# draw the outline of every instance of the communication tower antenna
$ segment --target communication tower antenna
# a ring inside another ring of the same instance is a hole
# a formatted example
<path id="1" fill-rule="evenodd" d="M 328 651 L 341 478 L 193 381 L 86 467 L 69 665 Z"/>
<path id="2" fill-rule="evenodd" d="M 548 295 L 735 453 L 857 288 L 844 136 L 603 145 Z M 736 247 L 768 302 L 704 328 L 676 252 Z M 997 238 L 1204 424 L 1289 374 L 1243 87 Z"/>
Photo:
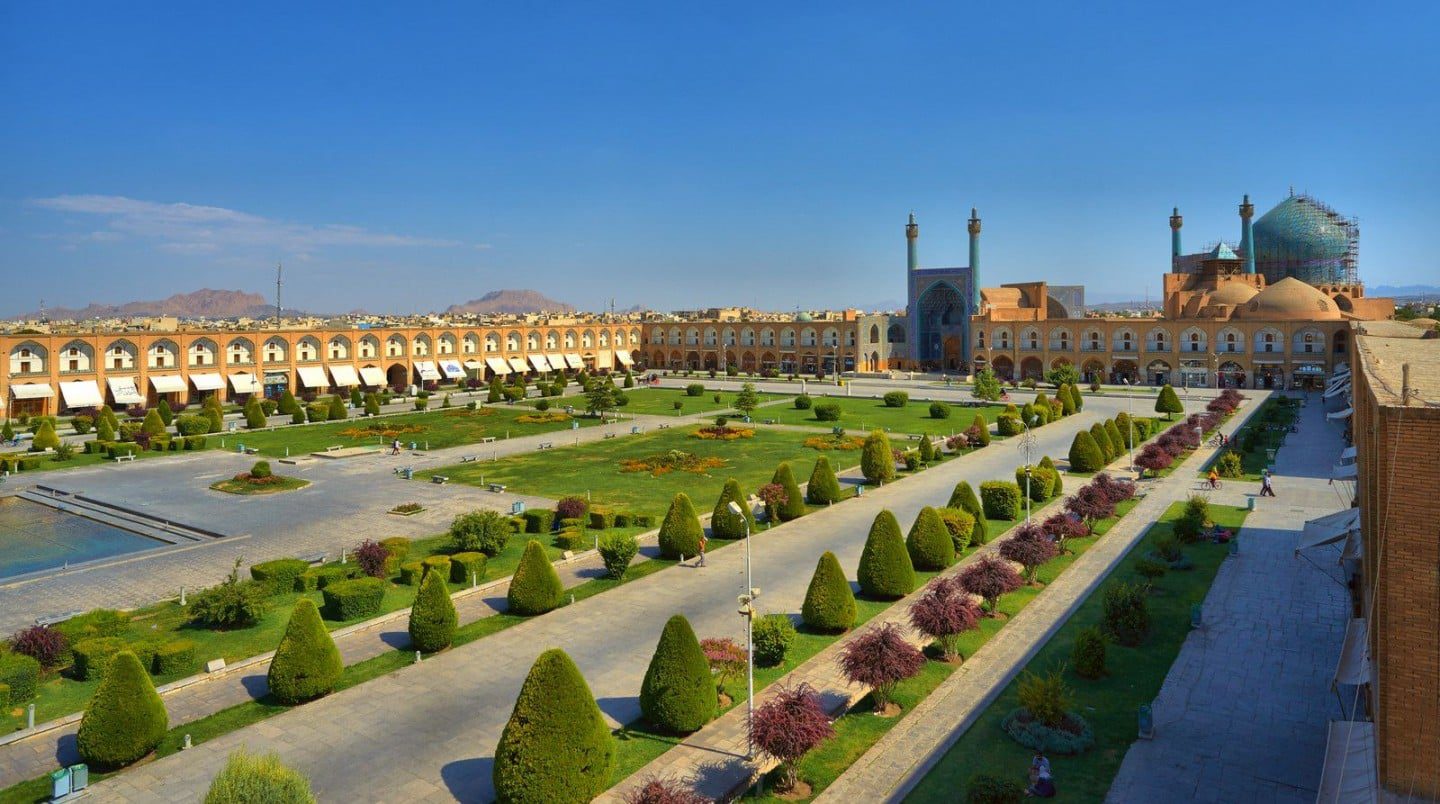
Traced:
<path id="1" fill-rule="evenodd" d="M 43 323 L 47 322 L 48 318 L 45 307 L 45 302 L 42 297 L 39 301 L 39 320 Z"/>
<path id="2" fill-rule="evenodd" d="M 281 327 L 281 294 L 283 283 L 283 279 L 282 275 L 283 267 L 281 263 L 277 262 L 275 302 L 275 316 L 277 329 Z"/>

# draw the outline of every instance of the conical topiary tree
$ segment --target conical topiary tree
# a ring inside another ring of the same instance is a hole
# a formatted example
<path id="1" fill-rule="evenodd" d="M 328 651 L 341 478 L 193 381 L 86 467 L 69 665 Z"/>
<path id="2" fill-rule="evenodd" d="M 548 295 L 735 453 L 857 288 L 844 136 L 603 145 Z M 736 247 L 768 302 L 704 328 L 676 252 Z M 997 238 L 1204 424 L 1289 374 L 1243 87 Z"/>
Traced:
<path id="1" fill-rule="evenodd" d="M 331 396 L 328 405 L 327 416 L 328 420 L 343 420 L 348 417 L 346 404 L 339 394 Z"/>
<path id="2" fill-rule="evenodd" d="M 507 596 L 508 612 L 527 616 L 543 614 L 560 606 L 563 587 L 557 572 L 548 559 L 540 542 L 532 539 L 528 542 L 511 580 Z"/>
<path id="3" fill-rule="evenodd" d="M 116 440 L 116 435 L 115 431 L 110 424 L 109 420 L 102 416 L 99 420 L 97 427 L 97 440 L 103 442 L 112 442 Z M 0 437 L 7 441 L 13 439 L 13 431 L 7 434 L 0 432 Z M 5 427 L 8 429 L 9 425 L 7 420 Z"/>
<path id="4" fill-rule="evenodd" d="M 696 731 L 713 718 L 718 704 L 716 684 L 695 633 L 685 617 L 677 614 L 667 621 L 642 682 L 639 698 L 642 713 L 651 724 L 667 733 L 686 734 Z"/>
<path id="5" fill-rule="evenodd" d="M 972 429 L 978 437 L 979 442 L 982 447 L 990 445 L 991 436 L 988 423 L 983 413 L 977 412 L 972 421 Z"/>
<path id="6" fill-rule="evenodd" d="M 792 521 L 806 514 L 805 501 L 788 462 L 782 462 L 777 468 L 770 483 L 781 485 L 785 490 L 787 498 L 785 502 L 778 507 L 778 515 L 781 522 Z"/>
<path id="7" fill-rule="evenodd" d="M 946 507 L 957 508 L 968 512 L 978 518 L 983 518 L 983 510 L 979 500 L 972 486 L 966 481 L 960 481 L 954 489 Z"/>
<path id="8" fill-rule="evenodd" d="M 166 430 L 166 426 L 160 415 L 156 409 L 151 409 L 146 415 L 142 423 L 141 431 L 147 435 L 153 437 L 163 435 Z"/>
<path id="9" fill-rule="evenodd" d="M 208 433 L 218 433 L 222 432 L 224 427 L 223 418 L 223 413 L 218 404 L 208 405 L 203 409 L 209 421 Z M 216 399 L 213 396 L 206 399 Z"/>
<path id="10" fill-rule="evenodd" d="M 537 658 L 522 686 L 510 718 L 496 747 L 491 779 L 498 801 L 504 804 L 529 804 L 533 802 L 586 803 L 609 787 L 614 760 L 614 740 L 589 687 L 573 662 L 562 649 L 548 649 Z"/>
<path id="11" fill-rule="evenodd" d="M 435 652 L 448 647 L 452 644 L 457 626 L 457 613 L 444 579 L 439 572 L 425 572 L 411 609 L 408 628 L 412 647 L 423 652 Z"/>
<path id="12" fill-rule="evenodd" d="M 99 419 L 108 421 L 112 430 L 119 430 L 119 422 L 118 418 L 111 407 L 107 404 L 102 406 L 99 413 Z"/>
<path id="13" fill-rule="evenodd" d="M 685 493 L 678 493 L 674 497 L 661 525 L 658 535 L 658 544 L 663 557 L 675 559 L 694 556 L 698 554 L 703 531 L 690 498 Z"/>
<path id="14" fill-rule="evenodd" d="M 837 558 L 831 551 L 825 551 L 818 561 L 807 591 L 801 610 L 804 625 L 814 630 L 826 632 L 843 632 L 853 627 L 857 618 L 857 609 L 854 595 Z"/>
<path id="15" fill-rule="evenodd" d="M 302 597 L 296 601 L 287 627 L 270 665 L 267 678 L 271 694 L 282 704 L 295 704 L 316 698 L 332 692 L 343 670 L 343 662 L 331 636 L 324 626 L 314 601 Z"/>
<path id="16" fill-rule="evenodd" d="M 61 442 L 52 423 L 48 419 L 41 422 L 33 436 L 31 447 L 32 451 L 43 451 L 47 449 L 53 450 L 58 448 Z"/>
<path id="17" fill-rule="evenodd" d="M 244 406 L 244 414 L 247 428 L 252 429 L 263 428 L 266 424 L 266 419 L 258 397 L 252 394 Z"/>
<path id="18" fill-rule="evenodd" d="M 1110 441 L 1115 453 L 1112 460 L 1117 459 L 1126 453 L 1126 444 L 1114 420 L 1106 420 L 1103 426 L 1107 436 Z"/>
<path id="19" fill-rule="evenodd" d="M 862 473 L 868 482 L 880 484 L 895 479 L 895 459 L 889 439 L 883 431 L 873 430 L 862 445 L 861 465 Z"/>
<path id="20" fill-rule="evenodd" d="M 1074 399 L 1071 393 L 1069 384 L 1065 384 L 1060 386 L 1057 390 L 1056 397 L 1062 404 L 1062 412 L 1065 417 L 1071 415 L 1077 411 Z"/>
<path id="21" fill-rule="evenodd" d="M 1106 464 L 1113 460 L 1115 455 L 1115 449 L 1110 440 L 1103 426 L 1100 422 L 1093 423 L 1088 431 L 1094 440 Z"/>
<path id="22" fill-rule="evenodd" d="M 893 514 L 887 509 L 881 511 L 874 520 L 863 549 L 857 573 L 857 577 L 862 593 L 871 598 L 884 599 L 898 599 L 913 591 L 916 581 L 913 566 L 900 530 L 900 525 Z"/>
<path id="23" fill-rule="evenodd" d="M 906 538 L 905 546 L 913 567 L 922 570 L 941 570 L 951 565 L 955 559 L 954 544 L 942 519 L 934 508 L 926 506 L 919 512 Z"/>
<path id="24" fill-rule="evenodd" d="M 292 415 L 301 409 L 292 392 L 287 388 L 281 395 L 276 408 L 277 412 L 286 415 Z"/>
<path id="25" fill-rule="evenodd" d="M 837 477 L 827 456 L 821 456 L 817 458 L 806 488 L 806 497 L 808 502 L 813 505 L 826 505 L 841 501 L 841 488 Z"/>
<path id="26" fill-rule="evenodd" d="M 723 539 L 737 539 L 745 537 L 747 524 L 752 532 L 755 527 L 754 515 L 738 483 L 734 478 L 729 478 L 725 484 L 721 494 L 712 512 L 710 523 L 712 537 Z M 741 508 L 741 514 L 735 514 L 729 508 L 729 504 L 732 500 Z"/>
<path id="27" fill-rule="evenodd" d="M 166 428 L 172 424 L 174 416 L 173 411 L 170 406 L 167 399 L 162 398 L 155 409 Z"/>
<path id="28" fill-rule="evenodd" d="M 236 804 L 240 802 L 264 802 L 268 804 L 316 804 L 308 779 L 297 771 L 283 764 L 276 753 L 250 755 L 242 746 L 230 754 L 224 767 L 213 779 L 202 804 Z"/>
<path id="29" fill-rule="evenodd" d="M 1075 434 L 1068 456 L 1071 472 L 1094 472 L 1100 470 L 1105 464 L 1104 458 L 1095 440 L 1088 431 L 1082 430 Z"/>
<path id="30" fill-rule="evenodd" d="M 1069 387 L 1072 401 L 1077 412 L 1083 411 L 1084 403 L 1082 393 L 1079 386 L 1072 382 Z"/>
<path id="31" fill-rule="evenodd" d="M 1122 438 L 1122 445 L 1128 448 L 1133 448 L 1139 436 L 1134 432 L 1131 418 L 1126 412 L 1122 411 L 1116 415 L 1115 420 L 1116 427 Z"/>
<path id="32" fill-rule="evenodd" d="M 111 657 L 102 680 L 86 706 L 76 738 L 76 747 L 82 760 L 100 770 L 107 770 L 130 764 L 152 752 L 158 745 L 168 729 L 168 714 L 148 675 L 133 651 L 123 650 Z"/>
<path id="33" fill-rule="evenodd" d="M 1052 459 L 1047 454 L 1039 461 L 1038 466 L 1050 470 L 1053 474 L 1053 481 L 1050 490 L 1050 498 L 1058 498 L 1063 492 L 1063 482 L 1061 474 L 1056 468 Z"/>
<path id="34" fill-rule="evenodd" d="M 935 460 L 936 456 L 933 442 L 928 434 L 921 436 L 918 449 L 918 455 L 919 461 L 923 464 L 929 464 Z"/>
<path id="35" fill-rule="evenodd" d="M 1160 391 L 1153 409 L 1158 413 L 1165 413 L 1167 421 L 1173 419 L 1174 414 L 1183 413 L 1183 406 L 1174 389 L 1170 384 L 1165 384 Z"/>

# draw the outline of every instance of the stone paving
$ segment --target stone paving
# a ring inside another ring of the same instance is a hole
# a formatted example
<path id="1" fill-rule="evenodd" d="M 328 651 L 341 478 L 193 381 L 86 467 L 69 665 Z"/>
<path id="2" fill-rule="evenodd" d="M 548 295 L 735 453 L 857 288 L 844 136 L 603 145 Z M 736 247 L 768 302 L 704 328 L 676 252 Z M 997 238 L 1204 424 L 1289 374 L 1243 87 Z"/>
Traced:
<path id="1" fill-rule="evenodd" d="M 1344 717 L 1331 684 L 1349 614 L 1348 594 L 1342 583 L 1334 546 L 1306 551 L 1312 562 L 1293 554 L 1303 522 L 1350 506 L 1351 484 L 1331 484 L 1325 479 L 1344 445 L 1338 424 L 1327 422 L 1317 397 L 1312 396 L 1301 417 L 1299 434 L 1291 435 L 1276 460 L 1276 498 L 1261 498 L 1247 520 L 1239 557 L 1225 561 L 1204 602 L 1204 627 L 1190 633 L 1154 704 L 1155 738 L 1132 744 L 1106 800 L 1118 803 L 1176 800 L 1227 802 L 1314 802 L 1323 762 L 1328 721 Z M 1212 496 L 1218 501 L 1238 505 L 1257 491 L 1256 484 L 1229 484 Z"/>
<path id="2" fill-rule="evenodd" d="M 274 751 L 308 775 L 321 799 L 354 801 L 411 800 L 489 800 L 492 753 L 520 685 L 536 655 L 549 646 L 563 646 L 581 668 L 608 719 L 617 726 L 638 717 L 638 686 L 663 623 L 674 612 L 686 615 L 701 635 L 744 636 L 733 602 L 743 583 L 743 549 L 714 551 L 706 569 L 677 566 L 393 673 L 107 780 L 94 789 L 108 801 L 195 800 L 235 746 Z M 762 610 L 798 611 L 815 557 L 824 549 L 834 550 L 844 566 L 855 566 L 873 515 L 888 507 L 907 524 L 924 505 L 943 504 L 955 482 L 1009 477 L 1020 459 L 1012 443 L 1001 443 L 754 537 L 755 584 L 763 589 Z M 1037 454 L 1063 455 L 1075 430 L 1099 419 L 1095 404 L 1076 416 L 1037 432 Z M 375 772 L 384 767 L 384 784 L 377 787 Z"/>

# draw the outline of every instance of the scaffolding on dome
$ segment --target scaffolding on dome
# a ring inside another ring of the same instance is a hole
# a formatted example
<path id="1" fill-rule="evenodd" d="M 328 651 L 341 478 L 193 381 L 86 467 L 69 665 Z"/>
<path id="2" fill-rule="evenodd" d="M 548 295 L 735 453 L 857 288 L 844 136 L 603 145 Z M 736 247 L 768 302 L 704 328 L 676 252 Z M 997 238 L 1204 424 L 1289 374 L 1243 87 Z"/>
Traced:
<path id="1" fill-rule="evenodd" d="M 1353 284 L 1358 282 L 1358 221 L 1342 215 L 1328 205 L 1307 194 L 1294 194 L 1255 222 L 1256 269 L 1272 283 L 1286 277 L 1294 277 L 1310 284 Z"/>

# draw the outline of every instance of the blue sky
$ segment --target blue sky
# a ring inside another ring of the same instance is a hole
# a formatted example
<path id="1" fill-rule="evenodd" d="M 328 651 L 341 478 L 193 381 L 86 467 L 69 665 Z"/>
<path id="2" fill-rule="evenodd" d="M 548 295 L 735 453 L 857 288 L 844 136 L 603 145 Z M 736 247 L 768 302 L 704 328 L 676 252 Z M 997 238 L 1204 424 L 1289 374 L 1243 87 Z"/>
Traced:
<path id="1" fill-rule="evenodd" d="M 969 207 L 983 216 L 983 283 L 1038 279 L 1087 285 L 1092 299 L 1154 296 L 1168 263 L 1170 206 L 1182 207 L 1187 245 L 1238 237 L 1237 202 L 1248 191 L 1262 213 L 1296 186 L 1361 219 L 1361 275 L 1370 285 L 1440 280 L 1433 233 L 1440 208 L 1438 5 L 1428 4 L 1251 3 L 1239 4 L 711 4 L 671 3 L 432 4 L 5 4 L 0 7 L 0 244 L 0 315 L 49 306 L 154 298 L 207 286 L 268 292 L 276 260 L 287 264 L 287 303 L 310 309 L 411 311 L 441 308 L 500 287 L 531 287 L 583 307 L 751 304 L 770 309 L 876 304 L 903 299 L 905 213 L 917 211 L 925 266 L 963 264 Z"/>

